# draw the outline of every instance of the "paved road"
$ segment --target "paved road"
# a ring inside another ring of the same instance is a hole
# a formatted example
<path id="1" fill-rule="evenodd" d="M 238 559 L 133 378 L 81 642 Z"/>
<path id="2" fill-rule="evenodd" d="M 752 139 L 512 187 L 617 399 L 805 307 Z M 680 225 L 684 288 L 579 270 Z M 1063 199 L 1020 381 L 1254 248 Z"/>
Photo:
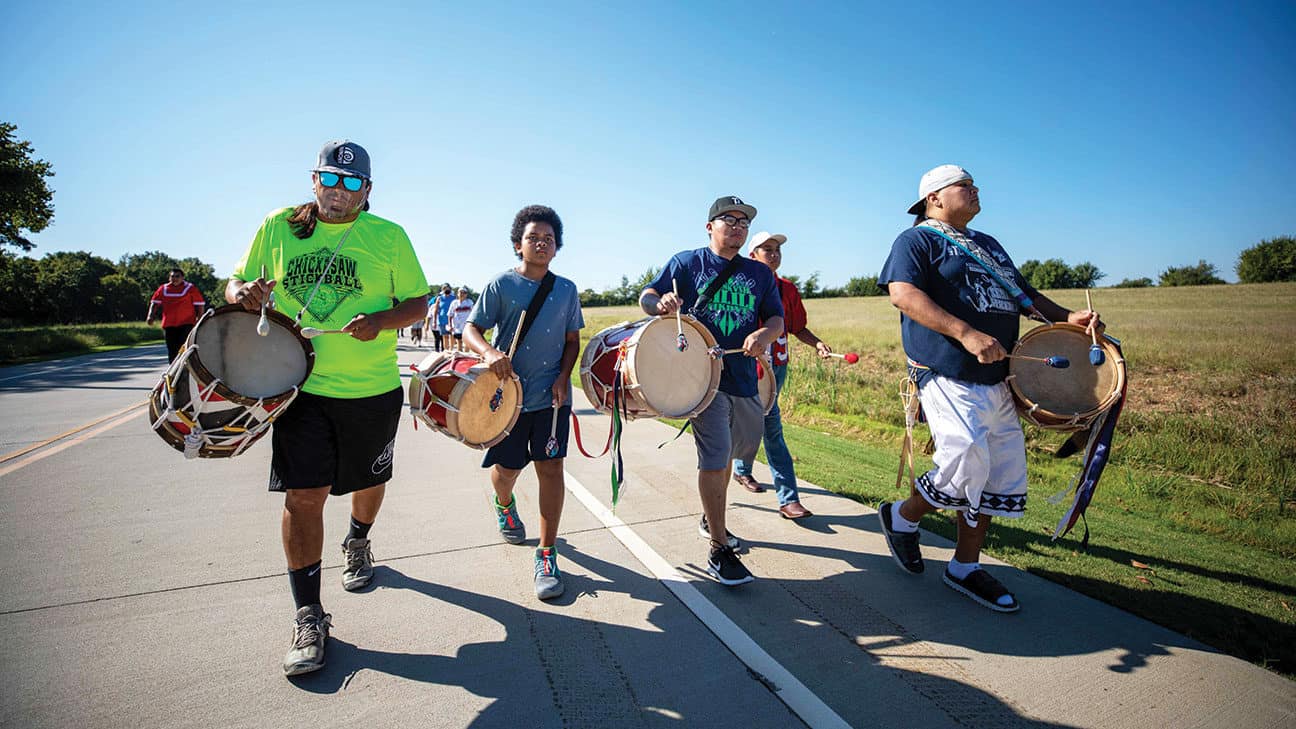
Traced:
<path id="1" fill-rule="evenodd" d="M 531 592 L 531 549 L 499 542 L 479 453 L 405 421 L 398 442 L 395 479 L 373 536 L 379 567 L 375 587 L 356 595 L 340 589 L 340 550 L 327 547 L 324 601 L 335 622 L 325 670 L 290 682 L 278 673 L 291 631 L 292 608 L 278 535 L 280 500 L 265 491 L 269 444 L 229 461 L 186 461 L 152 433 L 139 407 L 16 457 L 12 455 L 142 402 L 163 367 L 164 348 L 157 346 L 0 370 L 0 660 L 8 672 L 0 687 L 0 727 L 510 726 L 543 727 L 668 726 L 1143 727 L 1296 726 L 1296 684 L 1120 611 L 1004 565 L 990 567 L 1017 591 L 1024 610 L 1008 617 L 981 609 L 938 583 L 951 544 L 924 533 L 929 572 L 909 578 L 892 563 L 871 510 L 806 483 L 801 488 L 815 519 L 796 524 L 778 518 L 772 495 L 732 490 L 731 529 L 745 540 L 756 582 L 731 591 L 704 577 L 705 543 L 698 537 L 693 452 L 688 436 L 657 450 L 671 431 L 656 422 L 631 423 L 624 440 L 629 489 L 615 515 L 608 511 L 608 460 L 568 459 L 569 488 L 560 546 L 568 593 L 553 603 L 539 603 Z M 327 508 L 327 545 L 337 545 L 346 529 L 347 502 L 337 498 Z M 520 502 L 523 521 L 537 522 L 534 478 L 523 477 Z M 591 441 L 606 433 L 606 420 L 584 411 L 581 418 Z M 403 365 L 425 354 L 401 347 Z"/>

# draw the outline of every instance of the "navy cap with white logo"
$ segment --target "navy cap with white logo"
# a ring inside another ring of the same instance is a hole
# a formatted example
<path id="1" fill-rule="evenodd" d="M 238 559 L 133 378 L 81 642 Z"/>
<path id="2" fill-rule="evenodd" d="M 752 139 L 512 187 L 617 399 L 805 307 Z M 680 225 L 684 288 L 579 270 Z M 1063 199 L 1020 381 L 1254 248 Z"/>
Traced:
<path id="1" fill-rule="evenodd" d="M 348 140 L 337 140 L 326 143 L 319 154 L 318 163 L 312 172 L 331 172 L 342 175 L 356 176 L 367 180 L 371 178 L 370 158 L 366 150 L 359 145 Z"/>
<path id="2" fill-rule="evenodd" d="M 744 213 L 749 221 L 754 219 L 757 212 L 756 208 L 745 203 L 739 198 L 735 196 L 724 196 L 717 199 L 711 206 L 708 217 L 708 222 L 712 221 L 718 216 L 728 212 L 737 211 Z"/>

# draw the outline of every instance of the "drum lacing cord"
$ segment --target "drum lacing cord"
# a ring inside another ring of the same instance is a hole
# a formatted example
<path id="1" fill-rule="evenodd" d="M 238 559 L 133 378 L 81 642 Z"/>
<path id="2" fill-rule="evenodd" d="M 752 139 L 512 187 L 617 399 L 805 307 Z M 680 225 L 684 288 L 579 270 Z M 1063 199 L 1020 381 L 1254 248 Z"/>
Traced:
<path id="1" fill-rule="evenodd" d="M 243 412 L 222 426 L 208 430 L 202 427 L 200 418 L 205 412 L 204 405 L 210 403 L 212 394 L 222 381 L 218 378 L 198 391 L 187 406 L 180 408 L 174 407 L 175 377 L 190 356 L 199 349 L 196 345 L 185 349 L 164 377 L 166 395 L 165 408 L 152 426 L 156 430 L 165 422 L 173 417 L 185 423 L 189 430 L 183 437 L 184 448 L 183 453 L 186 460 L 198 457 L 205 446 L 228 447 L 227 440 L 238 439 L 239 443 L 230 456 L 237 456 L 244 452 L 274 422 L 272 417 L 249 427 L 239 424 L 252 421 L 258 411 L 265 412 L 265 398 L 258 398 L 254 405 L 245 407 Z M 276 408 L 281 412 L 295 400 L 300 391 L 295 385 L 290 396 Z"/>

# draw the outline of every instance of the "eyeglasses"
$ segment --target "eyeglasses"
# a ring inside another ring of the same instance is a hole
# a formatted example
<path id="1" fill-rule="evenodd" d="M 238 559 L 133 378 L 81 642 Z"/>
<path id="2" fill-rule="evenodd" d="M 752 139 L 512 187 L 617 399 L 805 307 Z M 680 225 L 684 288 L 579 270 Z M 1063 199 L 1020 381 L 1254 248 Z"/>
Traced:
<path id="1" fill-rule="evenodd" d="M 318 177 L 320 184 L 327 188 L 332 188 L 337 186 L 340 180 L 345 189 L 352 192 L 357 192 L 363 187 L 364 181 L 362 178 L 353 176 L 341 176 L 335 173 L 329 172 L 318 172 Z"/>
<path id="2" fill-rule="evenodd" d="M 712 221 L 719 220 L 731 227 L 743 228 L 745 229 L 750 227 L 750 221 L 745 218 L 738 218 L 728 214 L 718 216 L 712 219 Z"/>

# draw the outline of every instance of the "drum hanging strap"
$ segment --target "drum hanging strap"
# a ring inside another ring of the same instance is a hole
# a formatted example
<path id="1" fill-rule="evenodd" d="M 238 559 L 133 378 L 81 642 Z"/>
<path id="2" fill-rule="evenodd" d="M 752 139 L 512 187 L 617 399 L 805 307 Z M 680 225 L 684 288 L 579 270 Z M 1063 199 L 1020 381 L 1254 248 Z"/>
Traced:
<path id="1" fill-rule="evenodd" d="M 553 288 L 556 278 L 552 272 L 546 272 L 537 290 L 528 305 L 522 328 L 518 336 L 518 345 L 522 342 L 534 324 L 546 298 Z"/>
<path id="2" fill-rule="evenodd" d="M 603 450 L 598 455 L 592 455 L 583 447 L 581 432 L 578 419 L 574 411 L 572 417 L 572 424 L 576 443 L 579 450 L 585 457 L 593 459 L 598 458 L 607 453 L 611 446 L 612 442 L 612 429 L 610 428 L 607 441 Z"/>
<path id="3" fill-rule="evenodd" d="M 1033 300 L 1023 291 L 1018 287 L 1004 278 L 997 270 L 998 266 L 992 266 L 975 253 L 971 248 L 950 235 L 926 223 L 931 221 L 927 221 L 920 226 L 935 233 L 959 249 L 970 257 L 989 273 L 1004 290 L 1014 297 L 1020 308 L 1042 321 L 1052 324 L 1035 306 Z"/>
<path id="4" fill-rule="evenodd" d="M 690 309 L 690 313 L 695 316 L 706 307 L 717 292 L 732 276 L 743 259 L 741 255 L 736 254 L 710 283 L 695 302 Z"/>

